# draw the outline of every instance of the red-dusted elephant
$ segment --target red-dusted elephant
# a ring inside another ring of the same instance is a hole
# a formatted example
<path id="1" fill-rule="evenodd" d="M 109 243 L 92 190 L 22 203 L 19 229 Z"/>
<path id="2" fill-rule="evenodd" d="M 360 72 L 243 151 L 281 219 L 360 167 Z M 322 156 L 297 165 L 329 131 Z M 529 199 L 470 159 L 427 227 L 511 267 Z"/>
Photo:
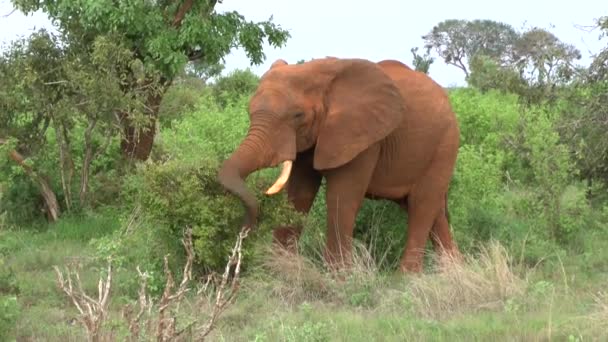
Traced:
<path id="1" fill-rule="evenodd" d="M 266 194 L 275 194 L 287 185 L 288 197 L 298 211 L 308 212 L 318 191 L 322 178 L 326 178 L 327 227 L 325 259 L 328 264 L 339 267 L 350 261 L 355 218 L 364 198 L 393 200 L 409 213 L 408 236 L 400 267 L 402 271 L 421 272 L 423 251 L 430 232 L 436 250 L 457 254 L 447 220 L 447 191 L 454 170 L 459 144 L 459 127 L 445 91 L 425 74 L 415 71 L 398 61 L 388 60 L 377 63 L 362 59 L 344 59 L 329 57 L 289 66 L 284 60 L 277 60 L 262 77 L 258 88 L 249 103 L 250 127 L 247 135 L 238 148 L 223 164 L 218 176 L 222 185 L 241 199 L 247 211 L 245 224 L 254 225 L 257 219 L 258 209 L 256 199 L 247 188 L 244 179 L 254 171 L 283 164 L 281 175 Z M 274 235 L 286 235 L 285 230 Z M 295 228 L 295 237 L 300 235 Z"/>

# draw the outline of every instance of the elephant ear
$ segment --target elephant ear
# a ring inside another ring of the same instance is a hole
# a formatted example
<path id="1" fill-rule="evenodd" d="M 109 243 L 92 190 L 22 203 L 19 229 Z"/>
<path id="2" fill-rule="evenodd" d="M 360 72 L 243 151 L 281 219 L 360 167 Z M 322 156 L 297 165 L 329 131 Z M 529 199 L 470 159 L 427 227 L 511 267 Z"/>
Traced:
<path id="1" fill-rule="evenodd" d="M 326 97 L 325 104 L 327 111 L 327 115 L 320 129 L 316 144 L 314 160 L 314 167 L 319 170 L 333 168 L 346 164 L 371 145 L 385 137 L 401 124 L 403 118 L 404 110 L 403 99 L 394 83 L 377 64 L 369 61 L 357 59 L 336 61 L 341 65 L 329 87 Z"/>

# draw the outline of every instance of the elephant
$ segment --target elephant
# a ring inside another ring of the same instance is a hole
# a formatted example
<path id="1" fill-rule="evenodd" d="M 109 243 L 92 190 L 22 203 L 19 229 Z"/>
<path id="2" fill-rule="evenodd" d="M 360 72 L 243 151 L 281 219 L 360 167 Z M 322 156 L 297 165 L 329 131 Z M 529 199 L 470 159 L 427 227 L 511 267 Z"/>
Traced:
<path id="1" fill-rule="evenodd" d="M 338 269 L 351 265 L 353 230 L 356 216 L 365 198 L 395 201 L 408 215 L 408 235 L 398 270 L 406 273 L 422 272 L 424 249 L 429 236 L 437 254 L 459 255 L 448 221 L 447 194 L 455 166 L 459 145 L 459 126 L 445 90 L 427 75 L 416 71 L 397 60 L 384 60 L 377 63 L 366 59 L 328 57 L 311 60 L 301 64 L 289 64 L 280 58 L 261 76 L 258 88 L 251 97 L 248 106 L 250 124 L 247 134 L 233 153 L 223 161 L 217 175 L 219 183 L 230 193 L 238 197 L 245 208 L 244 224 L 253 228 L 258 218 L 258 202 L 245 183 L 246 176 L 258 170 L 282 165 L 280 176 L 265 194 L 272 195 L 286 188 L 288 199 L 296 210 L 303 213 L 309 212 L 323 179 L 326 183 L 327 231 L 323 254 L 326 265 Z M 299 229 L 284 228 L 275 235 L 299 237 Z"/>

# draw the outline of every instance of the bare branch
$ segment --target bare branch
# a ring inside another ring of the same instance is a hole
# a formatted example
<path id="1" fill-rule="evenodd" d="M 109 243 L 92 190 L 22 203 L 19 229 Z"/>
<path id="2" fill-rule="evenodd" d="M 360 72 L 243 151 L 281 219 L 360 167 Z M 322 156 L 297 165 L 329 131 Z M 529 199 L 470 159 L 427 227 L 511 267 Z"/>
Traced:
<path id="1" fill-rule="evenodd" d="M 222 312 L 226 309 L 228 305 L 232 303 L 239 288 L 239 280 L 242 257 L 242 242 L 248 235 L 250 228 L 246 226 L 244 226 L 239 234 L 231 255 L 227 263 L 220 286 L 217 290 L 215 304 L 211 316 L 208 321 L 199 331 L 198 338 L 203 341 L 213 329 L 217 319 Z M 233 265 L 235 266 L 232 280 L 230 283 L 230 288 L 226 289 L 231 268 Z"/>
<path id="2" fill-rule="evenodd" d="M 108 261 L 107 276 L 105 282 L 101 277 L 98 283 L 98 295 L 96 300 L 86 294 L 83 289 L 78 271 L 73 272 L 76 279 L 76 283 L 77 289 L 74 289 L 72 277 L 72 271 L 66 269 L 67 277 L 67 282 L 62 273 L 57 266 L 52 266 L 56 270 L 58 286 L 72 302 L 80 314 L 79 320 L 85 329 L 88 341 L 93 342 L 101 341 L 101 328 L 108 315 L 108 311 L 111 288 L 112 276 L 112 268 L 111 261 Z"/>
<path id="3" fill-rule="evenodd" d="M 179 8 L 175 16 L 172 24 L 176 27 L 179 27 L 184 18 L 186 14 L 192 7 L 194 3 L 194 0 L 186 0 Z"/>
<path id="4" fill-rule="evenodd" d="M 7 14 L 6 14 L 1 17 L 5 18 L 9 17 L 11 15 L 18 10 L 16 9 L 18 8 L 13 8 L 13 10 Z"/>

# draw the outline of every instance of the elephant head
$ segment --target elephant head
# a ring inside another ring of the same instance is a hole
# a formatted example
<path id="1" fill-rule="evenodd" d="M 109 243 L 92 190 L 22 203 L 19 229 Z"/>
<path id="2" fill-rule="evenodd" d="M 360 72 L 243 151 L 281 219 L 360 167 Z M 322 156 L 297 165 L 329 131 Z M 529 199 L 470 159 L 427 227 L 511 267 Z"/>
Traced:
<path id="1" fill-rule="evenodd" d="M 225 160 L 218 174 L 219 181 L 229 191 L 239 197 L 246 209 L 245 224 L 251 226 L 256 224 L 258 209 L 256 198 L 247 188 L 244 181 L 248 175 L 254 171 L 283 164 L 283 169 L 275 184 L 268 189 L 267 194 L 278 193 L 287 182 L 293 162 L 300 153 L 314 148 L 314 168 L 319 171 L 343 166 L 372 144 L 384 138 L 401 123 L 404 109 L 401 95 L 391 80 L 376 63 L 361 59 L 343 59 L 329 57 L 291 66 L 282 60 L 275 61 L 269 70 L 262 76 L 258 87 L 249 102 L 250 126 L 247 135 L 231 156 Z"/>

